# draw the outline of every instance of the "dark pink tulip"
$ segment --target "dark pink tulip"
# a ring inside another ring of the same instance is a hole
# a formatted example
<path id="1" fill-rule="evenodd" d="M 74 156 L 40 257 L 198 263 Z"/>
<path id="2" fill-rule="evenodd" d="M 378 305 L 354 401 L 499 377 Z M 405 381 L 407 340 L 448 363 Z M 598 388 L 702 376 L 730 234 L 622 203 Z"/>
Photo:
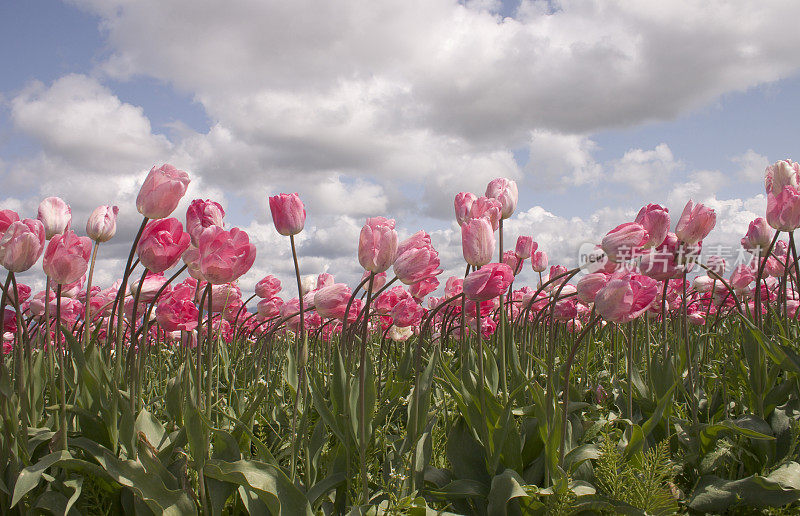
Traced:
<path id="1" fill-rule="evenodd" d="M 745 264 L 740 265 L 733 271 L 729 280 L 729 285 L 734 288 L 735 291 L 740 292 L 746 291 L 751 283 L 755 282 L 756 276 L 755 271 L 749 266 Z"/>
<path id="2" fill-rule="evenodd" d="M 406 299 L 397 303 L 393 308 L 390 314 L 393 320 L 394 325 L 399 327 L 416 326 L 420 323 L 424 314 L 424 309 L 414 299 Z"/>
<path id="3" fill-rule="evenodd" d="M 29 298 L 31 294 L 31 287 L 22 283 L 17 283 L 17 289 L 10 288 L 8 293 L 10 302 L 14 302 L 18 297 L 18 302 L 23 305 Z"/>
<path id="4" fill-rule="evenodd" d="M 477 198 L 472 192 L 461 192 L 456 195 L 454 202 L 455 214 L 458 224 L 461 225 L 471 217 L 471 210 L 473 204 Z"/>
<path id="5" fill-rule="evenodd" d="M 518 190 L 515 181 L 504 178 L 497 178 L 488 183 L 485 196 L 499 201 L 501 205 L 501 215 L 503 219 L 507 219 L 511 217 L 516 208 L 518 200 Z"/>
<path id="6" fill-rule="evenodd" d="M 746 250 L 758 253 L 765 252 L 772 240 L 773 236 L 773 232 L 764 218 L 759 217 L 750 222 L 747 233 L 741 240 L 741 244 Z"/>
<path id="7" fill-rule="evenodd" d="M 41 202 L 38 209 L 38 218 L 44 226 L 46 237 L 48 240 L 58 234 L 62 234 L 70 228 L 71 220 L 71 208 L 64 200 L 58 197 L 48 197 Z"/>
<path id="8" fill-rule="evenodd" d="M 500 263 L 492 263 L 482 267 L 478 270 L 471 273 L 464 279 L 463 284 L 464 293 L 467 298 L 473 301 L 479 302 L 491 300 L 501 295 L 507 290 L 514 278 L 513 272 L 508 265 Z"/>
<path id="9" fill-rule="evenodd" d="M 187 173 L 169 164 L 158 167 L 153 167 L 144 181 L 136 200 L 137 210 L 144 216 L 151 219 L 161 219 L 169 216 L 175 209 L 187 190 L 190 180 Z"/>
<path id="10" fill-rule="evenodd" d="M 479 197 L 472 205 L 469 218 L 486 218 L 490 223 L 495 232 L 499 227 L 499 223 L 502 215 L 502 204 L 496 199 L 489 197 Z"/>
<path id="11" fill-rule="evenodd" d="M 8 209 L 0 210 L 0 234 L 6 231 L 12 223 L 20 220 L 19 215 L 15 211 Z"/>
<path id="12" fill-rule="evenodd" d="M 573 296 L 572 298 L 561 299 L 556 302 L 553 308 L 553 316 L 557 321 L 564 322 L 574 319 L 578 316 L 577 301 Z"/>
<path id="13" fill-rule="evenodd" d="M 686 244 L 691 245 L 695 244 L 704 239 L 711 231 L 714 227 L 716 222 L 716 215 L 713 209 L 707 207 L 700 203 L 695 205 L 692 200 L 689 200 L 684 209 L 677 224 L 675 233 L 679 240 Z"/>
<path id="14" fill-rule="evenodd" d="M 461 227 L 462 241 L 462 251 L 465 261 L 469 264 L 477 267 L 482 266 L 491 262 L 495 247 L 495 241 L 494 232 L 489 221 L 484 218 L 467 219 Z"/>
<path id="15" fill-rule="evenodd" d="M 614 262 L 618 262 L 628 260 L 637 255 L 637 254 L 649 240 L 649 234 L 641 224 L 633 222 L 621 224 L 606 234 L 601 243 L 601 247 L 610 260 Z"/>
<path id="16" fill-rule="evenodd" d="M 398 241 L 398 236 L 395 230 L 395 220 L 382 217 L 368 218 L 360 233 L 358 252 L 359 263 L 367 271 L 375 273 L 385 272 L 394 262 L 397 255 Z"/>
<path id="17" fill-rule="evenodd" d="M 224 227 L 224 210 L 220 204 L 211 200 L 194 199 L 190 204 L 187 210 L 186 217 L 186 230 L 189 234 L 193 245 L 198 246 L 200 235 L 205 228 L 212 226 Z"/>
<path id="18" fill-rule="evenodd" d="M 87 221 L 86 228 L 87 235 L 94 241 L 99 242 L 106 242 L 115 236 L 117 218 L 119 210 L 117 206 L 106 206 L 97 207 L 92 213 Z"/>
<path id="19" fill-rule="evenodd" d="M 75 299 L 62 297 L 61 302 L 61 320 L 73 324 L 84 315 L 84 305 L 79 301 Z M 52 300 L 50 306 L 50 314 L 55 315 L 57 311 L 57 304 L 55 300 Z"/>
<path id="20" fill-rule="evenodd" d="M 532 267 L 534 271 L 539 273 L 543 272 L 547 269 L 548 265 L 548 259 L 547 255 L 544 251 L 538 250 L 532 254 L 531 259 Z"/>
<path id="21" fill-rule="evenodd" d="M 792 231 L 800 227 L 800 188 L 790 185 L 786 185 L 777 195 L 770 191 L 767 196 L 767 205 L 766 218 L 769 225 L 778 230 L 785 231 Z"/>
<path id="22" fill-rule="evenodd" d="M 596 293 L 595 306 L 599 314 L 609 322 L 621 323 L 630 321 L 638 317 L 646 311 L 656 299 L 659 290 L 657 281 L 649 277 L 636 274 L 623 274 L 610 279 L 608 283 Z"/>
<path id="23" fill-rule="evenodd" d="M 439 267 L 440 263 L 438 252 L 432 247 L 430 237 L 425 231 L 419 231 L 399 244 L 397 250 L 397 257 L 394 262 L 393 271 L 400 281 L 407 285 L 413 284 L 444 272 Z"/>
<path id="24" fill-rule="evenodd" d="M 260 316 L 266 318 L 272 318 L 280 315 L 284 303 L 282 299 L 277 297 L 265 298 L 258 302 L 257 309 Z"/>
<path id="25" fill-rule="evenodd" d="M 314 294 L 314 305 L 320 316 L 324 318 L 343 319 L 347 305 L 352 293 L 351 289 L 346 284 L 340 283 L 336 283 L 317 290 Z"/>
<path id="26" fill-rule="evenodd" d="M 421 302 L 426 296 L 436 290 L 439 285 L 439 280 L 435 277 L 430 277 L 409 286 L 409 291 L 414 298 Z"/>
<path id="27" fill-rule="evenodd" d="M 192 331 L 197 328 L 199 312 L 198 308 L 192 300 L 192 293 L 186 289 L 182 289 L 176 288 L 175 291 L 166 295 L 159 301 L 155 311 L 156 319 L 165 331 Z"/>
<path id="28" fill-rule="evenodd" d="M 641 224 L 647 232 L 649 237 L 647 242 L 645 243 L 645 247 L 656 247 L 662 244 L 670 228 L 670 218 L 668 209 L 656 204 L 649 204 L 640 210 L 634 222 Z"/>
<path id="29" fill-rule="evenodd" d="M 92 247 L 91 240 L 87 237 L 78 237 L 72 230 L 68 230 L 64 233 L 55 235 L 50 241 L 44 253 L 43 265 L 44 271 L 56 284 L 67 285 L 77 281 L 83 276 L 87 269 Z"/>
<path id="30" fill-rule="evenodd" d="M 143 266 L 152 272 L 159 273 L 171 268 L 180 259 L 182 254 L 190 247 L 190 236 L 184 232 L 182 224 L 175 218 L 163 218 L 149 222 L 146 226 L 137 247 L 137 254 Z"/>
<path id="31" fill-rule="evenodd" d="M 41 221 L 34 219 L 26 219 L 11 223 L 0 238 L 0 264 L 11 272 L 22 272 L 31 268 L 42 254 L 45 248 L 45 231 Z"/>
<path id="32" fill-rule="evenodd" d="M 269 204 L 274 224 L 279 234 L 286 236 L 295 235 L 299 233 L 303 230 L 306 217 L 306 212 L 304 206 L 297 193 L 287 194 L 283 193 L 275 196 L 269 197 Z"/>
<path id="33" fill-rule="evenodd" d="M 237 228 L 227 231 L 218 226 L 211 226 L 202 231 L 199 240 L 200 262 L 200 270 L 206 280 L 213 284 L 221 284 L 233 282 L 248 271 L 254 262 L 256 254 L 255 246 L 250 243 L 247 233 Z"/>
<path id="34" fill-rule="evenodd" d="M 787 185 L 796 189 L 800 188 L 800 164 L 787 159 L 779 161 L 767 167 L 765 173 L 765 190 L 767 194 L 771 193 L 777 197 Z"/>
<path id="35" fill-rule="evenodd" d="M 271 275 L 267 275 L 256 284 L 255 289 L 255 294 L 262 299 L 270 299 L 276 296 L 282 289 L 281 283 L 279 279 Z"/>
<path id="36" fill-rule="evenodd" d="M 532 237 L 528 236 L 519 236 L 516 243 L 515 252 L 516 256 L 523 261 L 531 256 L 538 248 L 538 244 L 533 241 Z"/>
<path id="37" fill-rule="evenodd" d="M 396 286 L 387 290 L 376 298 L 373 305 L 375 310 L 378 314 L 387 315 L 397 303 L 404 299 L 411 299 L 411 295 L 401 286 Z"/>
<path id="38" fill-rule="evenodd" d="M 576 287 L 578 299 L 585 303 L 594 303 L 597 292 L 606 285 L 610 278 L 607 274 L 600 272 L 584 275 L 578 282 Z"/>

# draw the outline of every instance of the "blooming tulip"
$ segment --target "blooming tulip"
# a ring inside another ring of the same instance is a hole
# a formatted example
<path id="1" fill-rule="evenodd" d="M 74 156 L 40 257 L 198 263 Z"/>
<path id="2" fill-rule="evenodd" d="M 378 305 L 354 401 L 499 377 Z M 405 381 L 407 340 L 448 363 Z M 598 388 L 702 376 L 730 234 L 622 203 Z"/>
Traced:
<path id="1" fill-rule="evenodd" d="M 56 235 L 62 234 L 70 228 L 71 220 L 71 208 L 65 201 L 58 197 L 48 197 L 41 202 L 38 209 L 38 218 L 44 226 L 47 241 Z"/>
<path id="2" fill-rule="evenodd" d="M 278 316 L 281 312 L 282 307 L 284 303 L 282 299 L 278 297 L 268 298 L 263 299 L 257 304 L 257 308 L 259 315 L 265 318 L 272 318 Z"/>
<path id="3" fill-rule="evenodd" d="M 288 194 L 282 193 L 275 196 L 269 197 L 269 204 L 273 222 L 279 234 L 286 236 L 296 235 L 302 231 L 304 227 L 306 216 L 306 212 L 304 206 L 297 193 Z"/>
<path id="4" fill-rule="evenodd" d="M 508 288 L 513 280 L 514 276 L 513 272 L 508 265 L 500 263 L 492 263 L 482 267 L 478 270 L 471 273 L 463 280 L 463 290 L 466 297 L 470 300 L 480 302 L 496 298 L 505 292 Z"/>
<path id="5" fill-rule="evenodd" d="M 439 274 L 444 271 L 437 268 L 440 264 L 438 253 L 431 245 L 430 236 L 423 231 L 419 231 L 398 245 L 396 259 L 393 265 L 393 270 L 398 279 L 406 285 L 410 285 Z"/>
<path id="6" fill-rule="evenodd" d="M 484 218 L 469 219 L 461 226 L 462 242 L 462 250 L 463 256 L 466 262 L 471 265 L 477 267 L 485 265 L 491 262 L 495 247 L 495 243 L 494 232 L 489 221 Z"/>
<path id="7" fill-rule="evenodd" d="M 186 217 L 186 232 L 190 235 L 193 246 L 199 246 L 199 238 L 204 229 L 211 226 L 223 227 L 224 223 L 223 219 L 225 215 L 224 209 L 219 203 L 209 200 L 195 199 L 190 204 L 187 210 Z"/>
<path id="8" fill-rule="evenodd" d="M 11 272 L 22 272 L 31 268 L 42 254 L 45 248 L 45 230 L 41 221 L 36 219 L 25 219 L 21 221 L 16 221 L 10 224 L 0 238 L 0 264 Z"/>
<path id="9" fill-rule="evenodd" d="M 106 242 L 115 236 L 117 219 L 119 208 L 116 206 L 111 207 L 106 205 L 98 207 L 94 210 L 87 221 L 86 227 L 86 231 L 89 238 L 96 242 Z"/>
<path id="10" fill-rule="evenodd" d="M 393 308 L 390 314 L 395 326 L 403 327 L 410 326 L 417 326 L 421 321 L 425 310 L 413 299 L 406 299 L 397 303 Z"/>
<path id="11" fill-rule="evenodd" d="M 583 276 L 578 282 L 576 286 L 578 299 L 585 303 L 594 303 L 597 292 L 607 284 L 610 278 L 609 275 L 602 272 L 595 272 Z"/>
<path id="12" fill-rule="evenodd" d="M 12 223 L 20 220 L 19 215 L 15 211 L 8 209 L 0 210 L 0 234 L 6 231 Z"/>
<path id="13" fill-rule="evenodd" d="M 83 276 L 87 269 L 92 247 L 91 240 L 87 237 L 79 237 L 72 230 L 68 230 L 64 233 L 55 235 L 50 241 L 44 253 L 43 265 L 44 271 L 56 284 L 67 285 L 79 280 Z"/>
<path id="14" fill-rule="evenodd" d="M 767 196 L 767 205 L 766 218 L 769 225 L 778 230 L 790 232 L 800 227 L 800 188 L 790 185 L 786 185 L 777 195 L 770 191 Z"/>
<path id="15" fill-rule="evenodd" d="M 488 183 L 485 196 L 491 198 L 497 199 L 501 205 L 501 213 L 502 219 L 506 219 L 510 218 L 516 208 L 518 200 L 518 190 L 515 181 L 504 178 L 497 178 Z"/>
<path id="16" fill-rule="evenodd" d="M 326 318 L 343 319 L 348 302 L 352 294 L 351 290 L 346 284 L 340 283 L 335 283 L 331 285 L 325 286 L 314 293 L 314 306 L 321 317 Z"/>
<path id="17" fill-rule="evenodd" d="M 657 281 L 649 277 L 636 274 L 628 274 L 613 278 L 602 288 L 598 291 L 595 297 L 595 306 L 599 314 L 608 321 L 618 323 L 631 321 L 645 312 L 655 301 L 659 290 Z"/>
<path id="18" fill-rule="evenodd" d="M 143 266 L 152 272 L 159 273 L 171 268 L 180 259 L 182 254 L 190 247 L 190 236 L 184 232 L 182 224 L 176 218 L 167 218 L 149 222 L 143 231 L 137 247 L 137 254 Z"/>
<path id="19" fill-rule="evenodd" d="M 769 246 L 773 237 L 773 232 L 764 218 L 759 217 L 750 222 L 747 233 L 741 240 L 741 244 L 746 250 L 758 253 L 765 251 Z"/>
<path id="20" fill-rule="evenodd" d="M 789 160 L 781 160 L 767 167 L 765 173 L 765 189 L 767 194 L 771 193 L 777 197 L 787 185 L 796 189 L 800 187 L 800 164 Z"/>
<path id="21" fill-rule="evenodd" d="M 470 218 L 486 218 L 490 222 L 493 229 L 495 231 L 499 228 L 499 224 L 502 214 L 502 204 L 496 199 L 489 197 L 480 197 L 473 202 L 470 211 Z"/>
<path id="22" fill-rule="evenodd" d="M 187 190 L 190 180 L 187 173 L 169 164 L 165 164 L 160 167 L 153 167 L 148 174 L 138 194 L 136 202 L 137 210 L 144 216 L 151 219 L 161 219 L 169 216 L 175 209 Z"/>
<path id="23" fill-rule="evenodd" d="M 192 331 L 197 328 L 198 322 L 199 310 L 195 304 L 191 299 L 191 294 L 180 290 L 176 288 L 174 292 L 163 297 L 159 302 L 155 310 L 156 319 L 165 331 Z"/>
<path id="24" fill-rule="evenodd" d="M 262 299 L 269 299 L 276 296 L 282 289 L 281 283 L 279 279 L 271 275 L 267 275 L 256 284 L 255 289 L 255 294 Z"/>
<path id="25" fill-rule="evenodd" d="M 519 236 L 516 243 L 515 252 L 516 255 L 519 259 L 524 260 L 531 257 L 532 253 L 538 249 L 538 244 L 533 241 L 532 237 L 528 236 Z"/>
<path id="26" fill-rule="evenodd" d="M 233 282 L 250 269 L 254 262 L 256 254 L 255 246 L 250 243 L 247 233 L 237 228 L 227 231 L 218 226 L 210 226 L 203 230 L 199 238 L 200 264 L 200 271 L 211 284 L 221 284 Z"/>
<path id="27" fill-rule="evenodd" d="M 649 234 L 641 224 L 637 223 L 625 223 L 608 232 L 602 241 L 601 246 L 603 250 L 611 261 L 616 262 L 622 261 L 633 258 L 649 240 Z"/>
<path id="28" fill-rule="evenodd" d="M 641 224 L 648 233 L 648 240 L 645 244 L 645 247 L 656 247 L 662 244 L 670 228 L 670 218 L 668 209 L 656 204 L 649 204 L 640 210 L 634 222 Z"/>
<path id="29" fill-rule="evenodd" d="M 716 215 L 713 209 L 707 207 L 700 203 L 695 205 L 692 200 L 688 200 L 677 224 L 675 233 L 679 240 L 686 244 L 691 245 L 696 244 L 707 236 L 714 227 L 716 222 Z"/>
<path id="30" fill-rule="evenodd" d="M 471 210 L 473 204 L 477 198 L 475 195 L 470 192 L 461 192 L 456 195 L 454 202 L 455 214 L 458 224 L 461 225 L 471 217 Z"/>
<path id="31" fill-rule="evenodd" d="M 421 302 L 426 296 L 437 289 L 439 285 L 439 280 L 435 277 L 429 277 L 411 285 L 408 290 L 414 298 Z"/>
<path id="32" fill-rule="evenodd" d="M 161 288 L 167 284 L 168 279 L 161 274 L 155 274 L 151 273 L 146 275 L 143 281 L 137 280 L 131 283 L 130 288 L 131 295 L 135 296 L 138 290 L 139 294 L 139 301 L 148 303 L 154 301 L 156 295 Z M 169 286 L 165 287 L 165 292 L 169 294 Z M 139 287 L 141 282 L 141 290 Z"/>

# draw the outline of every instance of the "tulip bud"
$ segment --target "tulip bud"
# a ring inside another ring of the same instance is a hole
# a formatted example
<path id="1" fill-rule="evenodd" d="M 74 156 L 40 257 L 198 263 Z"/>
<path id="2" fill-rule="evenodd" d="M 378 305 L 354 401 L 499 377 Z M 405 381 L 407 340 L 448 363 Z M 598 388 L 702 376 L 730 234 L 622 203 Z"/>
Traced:
<path id="1" fill-rule="evenodd" d="M 531 257 L 532 267 L 535 272 L 541 273 L 547 270 L 548 264 L 548 259 L 547 254 L 543 251 L 538 250 L 533 253 Z"/>
<path id="2" fill-rule="evenodd" d="M 286 236 L 296 235 L 302 231 L 304 227 L 306 216 L 306 212 L 304 206 L 297 193 L 287 194 L 283 193 L 275 196 L 269 197 L 269 204 L 274 225 L 279 234 Z"/>
<path id="3" fill-rule="evenodd" d="M 461 192 L 456 195 L 454 202 L 455 213 L 456 219 L 459 225 L 462 225 L 466 220 L 470 218 L 470 214 L 473 204 L 477 198 L 475 195 L 470 192 Z"/>
<path id="4" fill-rule="evenodd" d="M 116 223 L 119 210 L 117 206 L 100 206 L 93 211 L 88 220 L 86 226 L 87 235 L 93 240 L 97 242 L 105 242 L 113 238 L 116 232 Z"/>
<path id="5" fill-rule="evenodd" d="M 38 209 L 38 218 L 44 226 L 47 241 L 57 234 L 62 234 L 69 229 L 71 222 L 71 208 L 60 197 L 48 197 L 41 202 Z"/>
<path id="6" fill-rule="evenodd" d="M 158 167 L 153 167 L 148 174 L 140 190 L 136 200 L 137 210 L 144 216 L 151 219 L 159 219 L 167 217 L 173 212 L 184 195 L 190 182 L 188 173 L 168 164 Z"/>
<path id="7" fill-rule="evenodd" d="M 13 222 L 5 231 L 0 238 L 0 264 L 11 272 L 22 272 L 31 268 L 42 254 L 45 248 L 45 230 L 40 220 L 34 219 L 24 219 L 26 220 Z"/>
<path id="8" fill-rule="evenodd" d="M 765 252 L 769 246 L 773 237 L 773 232 L 764 218 L 759 217 L 750 222 L 747 233 L 741 240 L 741 244 L 746 250 L 758 253 Z"/>
<path id="9" fill-rule="evenodd" d="M 516 208 L 518 200 L 518 191 L 516 183 L 512 180 L 504 178 L 498 178 L 491 181 L 487 186 L 485 196 L 496 199 L 501 203 L 501 211 L 502 219 L 506 219 L 510 218 Z"/>
<path id="10" fill-rule="evenodd" d="M 466 297 L 470 300 L 480 302 L 491 300 L 501 295 L 507 290 L 514 278 L 513 272 L 508 265 L 500 263 L 490 263 L 471 273 L 463 280 L 463 290 Z"/>
<path id="11" fill-rule="evenodd" d="M 677 224 L 675 233 L 680 240 L 686 244 L 691 245 L 696 244 L 707 236 L 714 227 L 716 222 L 716 215 L 713 209 L 711 209 L 699 203 L 695 206 L 692 200 L 689 200 L 686 205 Z"/>
<path id="12" fill-rule="evenodd" d="M 398 238 L 395 228 L 395 220 L 382 217 L 374 217 L 368 219 L 360 231 L 358 253 L 359 262 L 365 270 L 375 273 L 385 272 L 394 262 L 397 254 Z"/>
<path id="13" fill-rule="evenodd" d="M 670 217 L 667 209 L 656 204 L 649 204 L 641 209 L 637 215 L 635 222 L 641 224 L 647 232 L 649 236 L 648 240 L 645 244 L 645 247 L 657 247 L 661 245 L 666 237 L 670 227 Z"/>
<path id="14" fill-rule="evenodd" d="M 195 247 L 199 245 L 199 238 L 204 229 L 211 226 L 216 226 L 223 227 L 224 223 L 223 219 L 225 214 L 224 210 L 219 203 L 209 200 L 195 199 L 190 204 L 187 210 L 186 217 L 186 232 L 190 234 L 192 243 Z"/>
<path id="15" fill-rule="evenodd" d="M 86 237 L 78 237 L 72 230 L 68 230 L 64 233 L 55 235 L 50 241 L 44 253 L 43 264 L 44 271 L 56 284 L 67 285 L 79 280 L 87 270 L 92 247 L 91 240 Z"/>
<path id="16" fill-rule="evenodd" d="M 531 256 L 533 252 L 537 250 L 539 244 L 533 241 L 532 237 L 528 236 L 519 236 L 516 243 L 515 252 L 516 256 L 523 261 Z"/>
<path id="17" fill-rule="evenodd" d="M 491 262 L 495 246 L 495 240 L 493 231 L 490 222 L 484 218 L 469 219 L 461 226 L 462 240 L 462 250 L 463 256 L 466 262 L 471 265 L 477 267 L 485 265 Z"/>

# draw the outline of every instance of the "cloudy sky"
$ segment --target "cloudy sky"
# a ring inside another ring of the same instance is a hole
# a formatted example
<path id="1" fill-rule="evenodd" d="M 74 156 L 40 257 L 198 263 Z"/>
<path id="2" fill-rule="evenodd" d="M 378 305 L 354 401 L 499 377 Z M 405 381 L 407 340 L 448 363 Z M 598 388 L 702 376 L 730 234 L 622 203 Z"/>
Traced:
<path id="1" fill-rule="evenodd" d="M 453 220 L 452 197 L 461 190 L 482 194 L 489 179 L 501 176 L 516 179 L 521 194 L 518 211 L 506 227 L 509 243 L 521 234 L 532 235 L 555 263 L 575 264 L 579 244 L 594 241 L 649 202 L 665 204 L 676 220 L 688 198 L 709 204 L 718 211 L 718 227 L 706 243 L 736 244 L 751 219 L 764 213 L 763 170 L 768 163 L 797 155 L 800 115 L 800 32 L 786 21 L 800 19 L 800 2 L 732 0 L 547 0 L 270 1 L 266 0 L 30 0 L 0 4 L 0 205 L 31 217 L 42 197 L 58 194 L 73 206 L 74 227 L 82 233 L 87 215 L 100 203 L 120 206 L 119 236 L 101 250 L 98 279 L 105 286 L 118 275 L 132 235 L 140 220 L 133 200 L 148 169 L 166 162 L 188 171 L 193 179 L 187 197 L 176 213 L 181 220 L 191 198 L 214 198 L 226 208 L 228 224 L 246 229 L 259 248 L 255 268 L 241 281 L 246 289 L 267 272 L 290 279 L 288 242 L 273 231 L 266 196 L 298 191 L 309 213 L 300 244 L 303 273 L 329 272 L 349 282 L 361 274 L 356 257 L 357 234 L 366 216 L 395 217 L 402 236 L 426 228 L 440 252 L 447 275 L 461 272 L 460 233 Z"/>

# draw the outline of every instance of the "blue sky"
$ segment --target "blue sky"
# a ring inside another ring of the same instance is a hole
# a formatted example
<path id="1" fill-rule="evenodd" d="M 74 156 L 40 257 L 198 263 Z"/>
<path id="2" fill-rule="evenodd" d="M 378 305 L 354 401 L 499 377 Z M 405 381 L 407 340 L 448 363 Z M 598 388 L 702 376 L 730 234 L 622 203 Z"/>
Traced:
<path id="1" fill-rule="evenodd" d="M 750 3 L 579 1 L 467 1 L 443 0 L 396 2 L 256 2 L 76 0 L 33 0 L 0 4 L 0 140 L 0 173 L 5 185 L 0 204 L 32 217 L 40 198 L 59 194 L 72 204 L 78 229 L 96 204 L 115 203 L 121 206 L 120 236 L 101 259 L 101 281 L 113 281 L 137 218 L 133 204 L 138 182 L 152 165 L 171 161 L 194 177 L 188 197 L 214 197 L 226 206 L 228 223 L 245 228 L 259 247 L 259 259 L 245 286 L 269 272 L 286 278 L 291 271 L 284 244 L 271 227 L 265 196 L 283 191 L 298 191 L 306 201 L 310 219 L 300 244 L 306 273 L 331 272 L 346 281 L 361 275 L 354 257 L 357 234 L 365 216 L 384 215 L 395 217 L 403 235 L 424 228 L 431 233 L 448 272 L 460 270 L 460 237 L 452 219 L 452 196 L 463 189 L 480 193 L 488 180 L 501 174 L 516 179 L 521 189 L 518 212 L 508 225 L 508 240 L 530 233 L 556 262 L 570 263 L 582 242 L 595 241 L 650 201 L 668 205 L 675 219 L 689 197 L 715 207 L 721 221 L 711 240 L 734 245 L 752 218 L 764 214 L 761 175 L 766 164 L 795 155 L 800 125 L 800 35 L 774 28 L 800 16 L 797 2 Z"/>

